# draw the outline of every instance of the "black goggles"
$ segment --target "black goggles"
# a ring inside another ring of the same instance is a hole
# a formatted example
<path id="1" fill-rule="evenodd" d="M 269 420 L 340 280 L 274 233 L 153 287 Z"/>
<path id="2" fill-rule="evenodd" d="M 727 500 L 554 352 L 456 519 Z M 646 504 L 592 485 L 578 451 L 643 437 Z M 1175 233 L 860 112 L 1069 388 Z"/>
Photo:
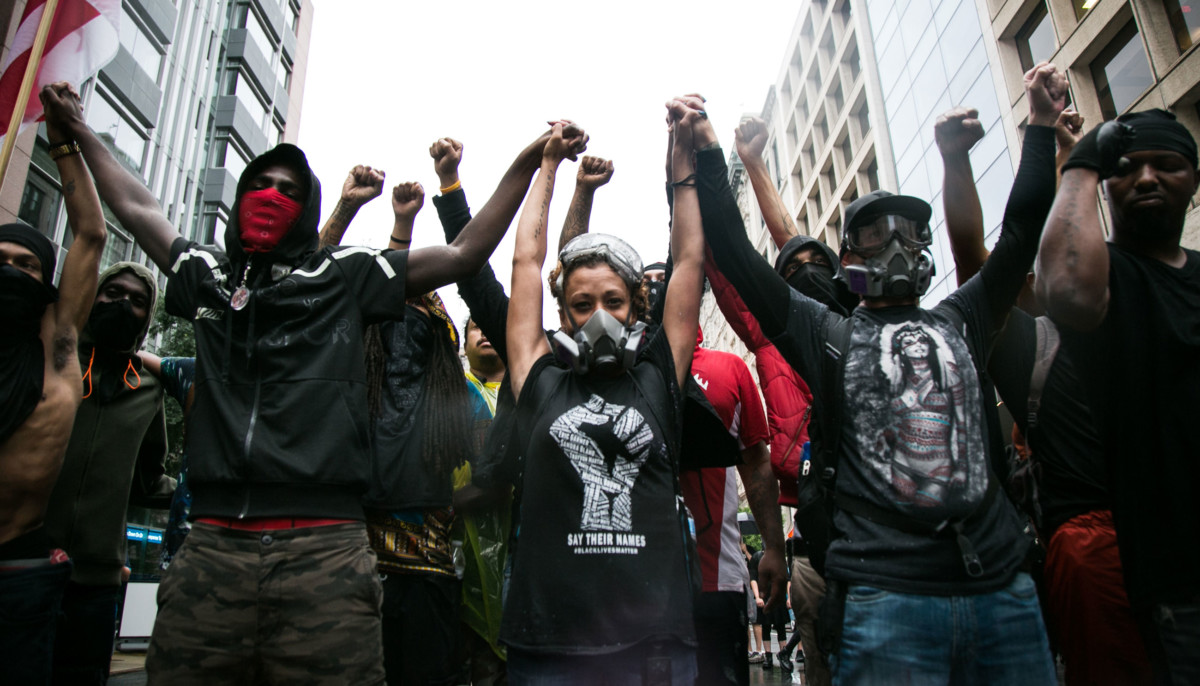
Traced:
<path id="1" fill-rule="evenodd" d="M 854 226 L 847 231 L 845 237 L 846 246 L 853 252 L 867 257 L 882 251 L 894 236 L 898 236 L 904 245 L 914 248 L 923 248 L 932 244 L 931 230 L 928 223 L 923 223 L 898 215 L 882 215 L 872 221 Z"/>

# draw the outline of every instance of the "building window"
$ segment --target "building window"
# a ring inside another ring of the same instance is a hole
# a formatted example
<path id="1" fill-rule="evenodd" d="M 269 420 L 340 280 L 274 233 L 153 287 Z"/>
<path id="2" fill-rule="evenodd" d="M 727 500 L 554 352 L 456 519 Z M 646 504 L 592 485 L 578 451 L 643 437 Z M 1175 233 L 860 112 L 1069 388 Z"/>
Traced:
<path id="1" fill-rule="evenodd" d="M 286 91 L 290 92 L 290 85 L 292 73 L 292 66 L 285 61 L 282 57 L 275 62 L 275 72 L 278 82 Z"/>
<path id="2" fill-rule="evenodd" d="M 260 129 L 265 127 L 268 109 L 245 76 L 236 71 L 230 71 L 226 93 L 235 95 L 255 120 Z"/>
<path id="3" fill-rule="evenodd" d="M 1023 70 L 1028 70 L 1042 61 L 1048 60 L 1054 54 L 1056 47 L 1054 31 L 1044 3 L 1039 3 L 1030 17 L 1016 35 L 1016 42 Z"/>
<path id="4" fill-rule="evenodd" d="M 1164 0 L 1164 4 L 1177 43 L 1181 52 L 1191 47 L 1200 37 L 1200 4 L 1186 0 Z"/>
<path id="5" fill-rule="evenodd" d="M 274 44 L 258 16 L 248 6 L 240 8 L 241 13 L 239 26 L 246 29 L 251 39 L 258 47 L 264 56 L 270 59 L 275 53 Z"/>
<path id="6" fill-rule="evenodd" d="M 118 159 L 128 167 L 141 174 L 144 168 L 144 160 L 147 147 L 147 141 L 135 125 L 122 114 L 104 97 L 97 91 L 91 99 L 86 110 L 86 122 L 106 144 Z"/>
<path id="7" fill-rule="evenodd" d="M 299 9 L 290 4 L 284 9 L 284 13 L 287 29 L 294 34 L 297 30 L 299 15 Z"/>
<path id="8" fill-rule="evenodd" d="M 1087 12 L 1091 10 L 1100 0 L 1072 0 L 1077 19 L 1081 20 Z"/>
<path id="9" fill-rule="evenodd" d="M 1145 90 L 1153 84 L 1153 78 L 1141 39 L 1134 22 L 1130 21 L 1104 49 L 1092 64 L 1091 69 L 1102 111 L 1106 119 L 1113 119 L 1130 107 Z"/>
<path id="10" fill-rule="evenodd" d="M 115 263 L 128 260 L 131 252 L 132 241 L 110 223 L 107 228 L 107 240 L 101 258 L 100 271 L 103 271 Z"/>
<path id="11" fill-rule="evenodd" d="M 232 175 L 235 180 L 240 179 L 249 161 L 230 140 L 226 139 L 213 148 L 212 159 L 210 165 L 214 167 L 223 167 Z"/>
<path id="12" fill-rule="evenodd" d="M 18 218 L 31 226 L 36 228 L 49 238 L 54 239 L 61 195 L 52 183 L 33 170 L 31 165 L 18 211 Z"/>
<path id="13" fill-rule="evenodd" d="M 123 8 L 119 33 L 119 39 L 122 46 L 132 55 L 143 71 L 158 83 L 163 57 L 154 41 L 148 35 L 145 30 L 130 13 L 127 8 Z"/>

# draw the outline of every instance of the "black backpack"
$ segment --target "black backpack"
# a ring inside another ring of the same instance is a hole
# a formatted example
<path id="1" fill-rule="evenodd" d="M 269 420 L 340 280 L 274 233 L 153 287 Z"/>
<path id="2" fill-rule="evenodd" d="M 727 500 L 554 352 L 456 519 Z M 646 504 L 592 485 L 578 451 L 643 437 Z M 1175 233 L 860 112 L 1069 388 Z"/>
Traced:
<path id="1" fill-rule="evenodd" d="M 1027 416 L 1025 437 L 1028 445 L 1031 435 L 1039 429 L 1039 414 L 1042 395 L 1050 369 L 1055 361 L 1060 344 L 1059 332 L 1049 316 L 1036 317 L 1036 343 L 1034 363 L 1031 375 L 1027 403 Z M 1031 451 L 1028 459 L 1022 458 L 1014 448 L 1009 455 L 1010 466 L 1007 487 L 1009 497 L 1032 521 L 1040 532 L 1043 526 L 1042 510 L 1039 500 L 1039 486 L 1041 482 L 1042 468 L 1035 453 Z"/>
<path id="2" fill-rule="evenodd" d="M 878 524 L 914 535 L 956 539 L 967 575 L 974 577 L 982 576 L 984 569 L 971 541 L 964 533 L 964 522 L 987 511 L 1000 490 L 989 463 L 988 487 L 984 497 L 975 510 L 965 518 L 933 524 L 912 519 L 863 499 L 836 492 L 835 486 L 840 456 L 844 402 L 845 355 L 849 348 L 853 327 L 853 316 L 827 325 L 821 368 L 822 393 L 813 399 L 825 398 L 815 409 L 815 421 L 810 427 L 810 448 L 802 458 L 799 475 L 795 524 L 808 544 L 810 562 L 816 571 L 824 577 L 827 548 L 839 534 L 833 523 L 833 514 L 837 508 Z M 988 377 L 975 366 L 981 382 Z"/>

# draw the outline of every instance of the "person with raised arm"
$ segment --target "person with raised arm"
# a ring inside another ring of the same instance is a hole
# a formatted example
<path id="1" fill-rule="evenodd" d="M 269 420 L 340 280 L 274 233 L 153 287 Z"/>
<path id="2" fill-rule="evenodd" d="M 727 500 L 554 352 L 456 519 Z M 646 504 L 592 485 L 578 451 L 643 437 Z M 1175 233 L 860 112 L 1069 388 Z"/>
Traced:
<path id="1" fill-rule="evenodd" d="M 667 316 L 649 340 L 639 319 L 646 307 L 640 256 L 617 237 L 589 232 L 566 244 L 550 277 L 558 284 L 561 331 L 554 336 L 559 357 L 570 365 L 558 366 L 542 326 L 542 268 L 547 252 L 547 212 L 559 163 L 571 151 L 569 138 L 560 140 L 557 129 L 519 223 L 513 262 L 512 298 L 522 306 L 508 308 L 508 377 L 517 400 L 524 459 L 520 536 L 500 636 L 507 646 L 510 681 L 533 684 L 559 683 L 584 677 L 593 682 L 693 684 L 697 673 L 691 596 L 699 590 L 691 569 L 694 552 L 679 496 L 678 473 L 682 386 L 688 374 L 697 332 L 704 248 L 694 187 L 684 182 L 677 189 L 671 242 L 676 271 L 667 292 Z M 690 131 L 698 116 L 673 100 L 668 106 L 676 118 L 675 178 L 691 178 Z"/>
<path id="2" fill-rule="evenodd" d="M 1125 592 L 1112 515 L 1112 499 L 1104 462 L 1104 451 L 1078 369 L 1068 350 L 1050 350 L 1049 336 L 1057 336 L 1056 329 L 1026 288 L 996 343 L 988 364 L 989 374 L 1015 425 L 1031 449 L 1032 473 L 1037 480 L 1036 501 L 1020 503 L 1034 522 L 1047 551 L 1039 587 L 1052 647 L 1062 655 L 1068 685 L 1101 683 L 1144 684 L 1151 680 L 1150 666 Z M 971 278 L 987 258 L 982 212 L 970 165 L 969 150 L 984 135 L 974 109 L 959 107 L 942 114 L 935 125 L 935 138 L 945 164 L 943 192 L 947 230 L 960 284 Z M 1082 116 L 1067 107 L 1056 122 L 1057 166 L 1064 162 L 1082 133 Z M 1040 361 L 1039 354 L 1049 361 L 1039 386 L 1033 377 Z M 1034 406 L 1030 401 L 1033 388 L 1040 388 L 1040 402 Z M 1039 350 L 1039 328 L 1044 342 Z"/>
<path id="3" fill-rule="evenodd" d="M 167 311 L 194 322 L 199 360 L 188 447 L 195 524 L 181 552 L 164 575 L 156 624 L 147 658 L 149 682 L 180 684 L 238 681 L 251 671 L 268 680 L 371 684 L 384 682 L 380 632 L 380 585 L 363 521 L 362 497 L 370 479 L 370 447 L 362 331 L 367 324 L 404 318 L 407 293 L 424 293 L 477 272 L 498 243 L 519 206 L 549 138 L 545 133 L 519 153 L 488 203 L 453 244 L 412 251 L 318 247 L 320 184 L 299 147 L 283 143 L 252 161 L 239 179 L 223 250 L 181 238 L 144 184 L 125 169 L 86 124 L 78 102 L 69 102 L 56 115 L 79 144 L 95 175 L 100 196 L 148 255 L 168 276 Z"/>
<path id="4" fill-rule="evenodd" d="M 1039 299 L 1062 334 L 1062 349 L 1074 361 L 1097 426 L 1113 500 L 1112 510 L 1126 589 L 1157 683 L 1200 683 L 1200 474 L 1200 434 L 1190 428 L 1200 407 L 1200 253 L 1181 244 L 1185 221 L 1200 183 L 1196 142 L 1189 131 L 1168 112 L 1153 108 L 1100 124 L 1079 140 L 1063 167 L 1061 186 L 1048 218 L 1038 258 L 1035 284 Z M 1111 233 L 1106 242 L 1096 197 L 1098 185 L 1108 201 Z"/>
<path id="5" fill-rule="evenodd" d="M 58 289 L 54 287 L 56 247 L 40 231 L 19 222 L 0 226 L 0 348 L 0 542 L 0 655 L 6 678 L 14 683 L 49 683 L 52 672 L 57 617 L 72 567 L 66 554 L 51 541 L 43 526 L 46 508 L 57 479 L 83 392 L 82 372 L 77 359 L 79 337 L 88 320 L 96 293 L 99 267 L 107 235 L 101 205 L 78 144 L 55 117 L 48 115 L 46 124 L 51 156 L 57 167 L 73 242 L 64 260 Z M 67 101 L 77 104 L 78 96 L 66 82 L 44 86 L 39 96 L 48 113 Z"/>
<path id="6" fill-rule="evenodd" d="M 833 683 L 891 683 L 899 672 L 914 680 L 1054 684 L 1055 675 L 1032 579 L 1020 570 L 1026 551 L 1021 519 L 990 471 L 993 442 L 978 368 L 987 360 L 991 340 L 1008 314 L 1035 254 L 1040 217 L 1053 200 L 1053 124 L 1065 104 L 1066 80 L 1052 67 L 1036 72 L 1030 99 L 1033 114 L 997 251 L 973 280 L 928 311 L 917 305 L 932 276 L 930 206 L 924 200 L 875 190 L 847 207 L 841 261 L 851 288 L 865 297 L 848 319 L 790 287 L 750 245 L 728 182 L 725 160 L 708 120 L 694 136 L 703 227 L 717 264 L 783 356 L 811 386 L 816 414 L 826 413 L 814 455 L 822 459 L 814 471 L 834 502 L 832 539 L 823 564 L 830 612 L 821 634 L 830 643 Z M 962 611 L 980 631 L 968 637 L 950 630 L 954 623 L 941 619 Z"/>
<path id="7" fill-rule="evenodd" d="M 597 189 L 607 184 L 613 176 L 614 166 L 612 161 L 592 156 L 583 156 L 580 161 L 576 176 L 576 186 L 559 239 L 558 250 L 562 250 L 569 241 L 578 236 L 588 232 L 595 193 Z"/>

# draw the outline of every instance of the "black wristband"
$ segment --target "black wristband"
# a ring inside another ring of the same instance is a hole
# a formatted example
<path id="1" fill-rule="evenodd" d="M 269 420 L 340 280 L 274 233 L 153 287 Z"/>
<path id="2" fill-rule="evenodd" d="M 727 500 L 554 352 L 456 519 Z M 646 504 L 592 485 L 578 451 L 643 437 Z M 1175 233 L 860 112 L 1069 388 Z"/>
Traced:
<path id="1" fill-rule="evenodd" d="M 410 244 L 412 239 L 405 239 L 397 238 L 396 236 L 392 235 L 390 240 L 400 243 Z"/>

